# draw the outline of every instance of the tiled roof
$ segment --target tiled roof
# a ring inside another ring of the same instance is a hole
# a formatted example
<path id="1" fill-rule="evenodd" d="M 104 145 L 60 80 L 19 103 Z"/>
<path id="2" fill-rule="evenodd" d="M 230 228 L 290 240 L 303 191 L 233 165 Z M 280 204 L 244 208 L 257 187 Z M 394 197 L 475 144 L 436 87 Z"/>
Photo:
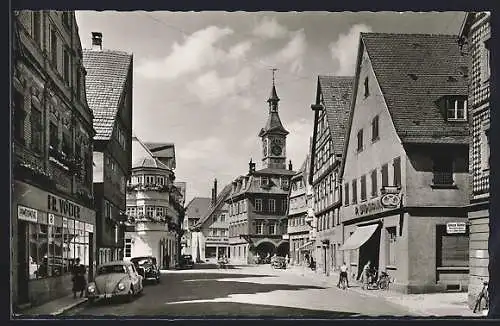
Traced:
<path id="1" fill-rule="evenodd" d="M 445 117 L 436 104 L 443 96 L 452 95 L 467 95 L 467 81 L 463 74 L 463 70 L 468 68 L 467 56 L 461 54 L 458 44 L 458 35 L 396 34 L 361 33 L 361 39 L 369 56 L 372 66 L 398 135 L 404 143 L 413 142 L 427 142 L 468 143 L 469 127 L 468 123 L 455 123 L 447 122 Z"/>
<path id="2" fill-rule="evenodd" d="M 132 61 L 132 55 L 124 52 L 103 50 L 104 51 L 88 50 L 83 50 L 83 63 L 87 72 L 86 79 L 86 93 L 88 104 L 92 111 L 94 116 L 93 125 L 96 132 L 94 140 L 107 140 L 111 137 L 118 110 L 119 102 L 125 86 L 125 84 Z"/>
<path id="3" fill-rule="evenodd" d="M 132 139 L 132 169 L 141 168 L 155 168 L 167 170 L 170 170 L 169 167 L 164 164 L 157 159 L 153 157 L 152 153 L 149 150 L 135 135 Z"/>
<path id="4" fill-rule="evenodd" d="M 298 179 L 301 177 L 302 177 L 306 180 L 307 180 L 308 170 L 308 163 L 310 158 L 309 155 L 306 155 L 306 158 L 303 163 L 301 167 L 298 172 L 294 175 L 293 179 Z"/>
<path id="5" fill-rule="evenodd" d="M 211 198 L 203 197 L 194 197 L 189 203 L 186 208 L 186 211 L 185 216 L 189 218 L 201 218 L 206 215 L 211 205 Z"/>
<path id="6" fill-rule="evenodd" d="M 195 227 L 200 227 L 209 219 L 213 216 L 213 214 L 220 210 L 225 203 L 225 201 L 231 192 L 232 186 L 231 184 L 227 184 L 217 196 L 215 205 L 210 207 L 210 208 L 206 215 L 200 219 L 197 223 Z"/>
<path id="7" fill-rule="evenodd" d="M 343 150 L 345 137 L 349 116 L 354 78 L 355 77 L 335 76 L 318 76 L 318 82 L 320 90 L 323 96 L 324 105 L 327 116 L 329 129 L 331 134 L 333 149 L 335 155 L 342 154 Z"/>
<path id="8" fill-rule="evenodd" d="M 175 147 L 174 143 L 145 143 L 145 144 L 148 148 L 155 156 L 160 157 L 171 158 L 175 157 Z"/>

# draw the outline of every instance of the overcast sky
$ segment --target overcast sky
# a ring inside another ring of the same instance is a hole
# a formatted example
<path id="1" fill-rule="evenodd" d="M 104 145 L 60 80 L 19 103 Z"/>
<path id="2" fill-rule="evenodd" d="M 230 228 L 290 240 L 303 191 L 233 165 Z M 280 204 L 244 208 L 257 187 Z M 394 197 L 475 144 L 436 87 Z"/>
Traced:
<path id="1" fill-rule="evenodd" d="M 353 75 L 359 35 L 362 32 L 458 34 L 465 14 L 461 12 L 431 13 L 333 13 L 325 12 L 287 13 L 261 12 L 256 13 L 230 12 L 105 12 L 82 11 L 76 13 L 82 45 L 85 49 L 91 47 L 91 32 L 103 32 L 103 48 L 124 51 L 134 54 L 133 105 L 133 131 L 140 139 L 147 142 L 175 142 L 177 160 L 176 181 L 187 181 L 187 201 L 196 196 L 210 197 L 213 178 L 219 179 L 219 190 L 234 178 L 247 173 L 250 157 L 260 166 L 261 158 L 260 140 L 257 135 L 266 122 L 268 110 L 266 101 L 271 88 L 271 67 L 279 68 L 276 77 L 277 92 L 280 99 L 280 116 L 285 128 L 290 131 L 287 141 L 287 154 L 296 169 L 304 162 L 312 132 L 313 116 L 310 106 L 315 99 L 317 75 Z"/>

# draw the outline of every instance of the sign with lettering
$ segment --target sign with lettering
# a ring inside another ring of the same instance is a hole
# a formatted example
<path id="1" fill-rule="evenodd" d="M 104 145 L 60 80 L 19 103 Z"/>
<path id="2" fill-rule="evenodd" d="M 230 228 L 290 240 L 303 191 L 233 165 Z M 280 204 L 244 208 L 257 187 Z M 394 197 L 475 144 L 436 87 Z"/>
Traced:
<path id="1" fill-rule="evenodd" d="M 450 234 L 461 234 L 466 233 L 466 223 L 464 222 L 450 222 L 446 224 L 447 233 Z"/>
<path id="2" fill-rule="evenodd" d="M 209 237 L 205 240 L 207 241 L 220 242 L 227 242 L 228 240 L 228 238 L 221 238 Z"/>
<path id="3" fill-rule="evenodd" d="M 68 200 L 54 196 L 55 195 L 48 194 L 47 196 L 48 210 L 51 212 L 68 217 L 76 218 L 80 218 L 81 206 Z"/>
<path id="4" fill-rule="evenodd" d="M 18 206 L 18 219 L 19 219 L 31 222 L 37 223 L 38 219 L 37 212 L 37 210 L 26 207 L 19 205 Z"/>
<path id="5" fill-rule="evenodd" d="M 53 214 L 48 214 L 48 224 L 50 225 L 54 225 L 55 223 L 55 215 Z"/>
<path id="6" fill-rule="evenodd" d="M 91 224 L 85 223 L 85 232 L 93 233 L 93 225 Z"/>
<path id="7" fill-rule="evenodd" d="M 363 215 L 371 213 L 376 211 L 381 210 L 384 208 L 381 203 L 380 199 L 377 199 L 355 206 L 355 214 L 358 215 Z"/>

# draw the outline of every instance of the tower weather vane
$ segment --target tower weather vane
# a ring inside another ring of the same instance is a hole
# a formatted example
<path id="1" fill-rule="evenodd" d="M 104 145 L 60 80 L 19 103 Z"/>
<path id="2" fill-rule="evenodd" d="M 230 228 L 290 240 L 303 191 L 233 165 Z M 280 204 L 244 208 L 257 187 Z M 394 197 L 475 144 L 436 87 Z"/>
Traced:
<path id="1" fill-rule="evenodd" d="M 279 70 L 278 68 L 273 68 L 269 69 L 272 71 L 272 81 L 274 87 L 275 84 L 275 72 Z"/>

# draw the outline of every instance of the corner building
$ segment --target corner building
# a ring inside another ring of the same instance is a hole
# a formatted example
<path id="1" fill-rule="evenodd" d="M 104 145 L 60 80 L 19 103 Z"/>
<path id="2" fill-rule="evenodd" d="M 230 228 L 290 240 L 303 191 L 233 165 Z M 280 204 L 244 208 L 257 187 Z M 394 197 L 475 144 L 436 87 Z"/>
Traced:
<path id="1" fill-rule="evenodd" d="M 341 213 L 344 232 L 344 243 L 341 249 L 345 251 L 352 276 L 357 277 L 368 260 L 380 271 L 386 270 L 395 281 L 390 287 L 405 293 L 420 293 L 453 290 L 466 290 L 469 270 L 469 244 L 466 212 L 463 207 L 469 193 L 468 156 L 469 131 L 467 108 L 467 80 L 463 72 L 467 64 L 467 56 L 460 52 L 455 35 L 392 34 L 362 33 L 358 50 L 354 88 L 342 165 L 343 203 Z"/>
<path id="2" fill-rule="evenodd" d="M 11 227 L 11 265 L 12 303 L 15 311 L 18 307 L 35 306 L 71 293 L 72 285 L 70 272 L 76 258 L 80 258 L 87 269 L 88 278 L 92 279 L 94 270 L 95 222 L 96 215 L 93 202 L 92 139 L 95 133 L 92 124 L 93 115 L 87 103 L 85 89 L 85 69 L 82 63 L 82 51 L 74 12 L 44 11 L 22 11 L 13 13 L 13 67 L 12 94 L 13 136 L 13 182 Z"/>
<path id="3" fill-rule="evenodd" d="M 268 255 L 276 254 L 285 257 L 289 252 L 289 241 L 283 237 L 287 232 L 287 209 L 290 180 L 296 172 L 292 171 L 291 161 L 287 170 L 286 165 L 286 137 L 289 133 L 282 125 L 278 111 L 278 104 L 279 100 L 274 83 L 268 100 L 269 106 L 268 120 L 265 127 L 261 129 L 259 136 L 262 141 L 263 158 L 262 159 L 264 168 L 257 170 L 254 162 L 250 161 L 248 173 L 235 179 L 232 183 L 232 189 L 226 201 L 229 205 L 229 231 L 230 255 L 232 263 L 252 264 L 258 261 L 257 257 L 264 258 Z"/>

